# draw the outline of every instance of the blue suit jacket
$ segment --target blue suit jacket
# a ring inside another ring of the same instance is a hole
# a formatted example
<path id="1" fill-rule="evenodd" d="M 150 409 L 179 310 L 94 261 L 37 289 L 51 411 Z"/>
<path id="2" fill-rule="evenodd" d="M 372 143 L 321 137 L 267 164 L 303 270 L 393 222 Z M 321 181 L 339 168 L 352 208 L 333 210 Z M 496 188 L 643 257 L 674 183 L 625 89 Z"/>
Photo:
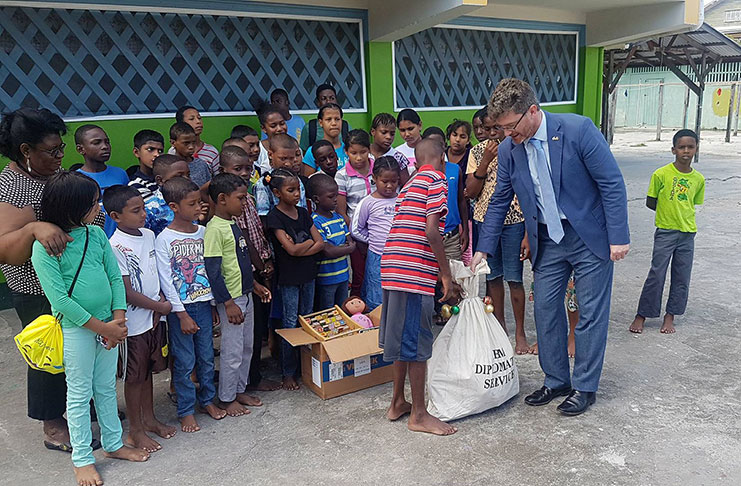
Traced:
<path id="1" fill-rule="evenodd" d="M 622 175 L 605 139 L 589 118 L 573 114 L 554 114 L 543 112 L 547 119 L 547 131 L 551 168 L 551 177 L 557 202 L 570 224 L 591 251 L 601 259 L 610 259 L 609 245 L 629 244 L 629 236 L 626 189 Z M 480 231 L 477 250 L 492 254 L 501 233 L 504 220 L 514 195 L 518 197 L 525 219 L 533 262 L 537 264 L 538 248 L 538 213 L 533 183 L 529 170 L 526 151 L 523 144 L 515 145 L 509 137 L 499 145 L 498 158 L 497 184 Z"/>

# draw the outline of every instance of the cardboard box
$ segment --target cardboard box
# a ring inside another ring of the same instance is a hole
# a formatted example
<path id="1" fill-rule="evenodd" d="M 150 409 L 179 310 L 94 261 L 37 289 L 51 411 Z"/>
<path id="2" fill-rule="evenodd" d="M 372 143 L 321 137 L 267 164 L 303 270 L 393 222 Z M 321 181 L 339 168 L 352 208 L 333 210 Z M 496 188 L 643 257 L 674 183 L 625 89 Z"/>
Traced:
<path id="1" fill-rule="evenodd" d="M 392 363 L 383 361 L 382 351 L 378 346 L 378 329 L 369 329 L 322 342 L 301 328 L 294 329 L 282 329 L 275 331 L 294 347 L 301 347 L 301 355 L 302 381 L 317 395 L 323 399 L 329 399 L 380 384 L 393 381 L 393 370 Z"/>

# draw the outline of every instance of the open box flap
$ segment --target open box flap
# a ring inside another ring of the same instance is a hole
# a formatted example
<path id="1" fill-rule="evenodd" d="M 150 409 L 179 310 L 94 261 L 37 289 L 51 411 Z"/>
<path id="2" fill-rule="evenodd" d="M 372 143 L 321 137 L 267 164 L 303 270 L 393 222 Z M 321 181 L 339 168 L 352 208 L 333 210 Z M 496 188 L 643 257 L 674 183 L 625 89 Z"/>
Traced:
<path id="1" fill-rule="evenodd" d="M 382 305 L 379 305 L 379 306 L 369 313 L 368 316 L 375 327 L 378 327 L 380 324 L 382 312 Z"/>
<path id="2" fill-rule="evenodd" d="M 302 328 L 294 328 L 290 329 L 279 329 L 275 332 L 285 339 L 291 346 L 295 347 L 310 344 L 314 344 L 320 342 L 319 340 L 305 332 Z"/>
<path id="3" fill-rule="evenodd" d="M 322 342 L 322 344 L 331 362 L 335 363 L 342 362 L 364 356 L 379 353 L 383 351 L 378 346 L 379 331 L 376 329 Z"/>

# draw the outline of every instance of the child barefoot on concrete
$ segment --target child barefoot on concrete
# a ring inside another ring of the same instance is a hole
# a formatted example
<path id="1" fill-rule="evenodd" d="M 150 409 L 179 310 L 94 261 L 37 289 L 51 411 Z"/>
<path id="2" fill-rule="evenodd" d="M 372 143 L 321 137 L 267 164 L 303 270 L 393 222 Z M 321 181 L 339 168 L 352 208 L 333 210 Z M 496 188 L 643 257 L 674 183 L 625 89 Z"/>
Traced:
<path id="1" fill-rule="evenodd" d="M 251 294 L 255 291 L 263 301 L 270 301 L 270 292 L 260 285 L 254 286 L 252 265 L 247 242 L 233 218 L 241 216 L 248 196 L 247 183 L 239 176 L 227 173 L 215 175 L 209 187 L 209 194 L 215 207 L 215 215 L 207 224 L 204 239 L 204 251 L 206 270 L 220 317 L 222 332 L 219 383 L 219 398 L 229 416 L 239 416 L 251 413 L 244 406 L 262 406 L 261 399 L 244 393 L 248 384 L 253 350 L 254 328 L 254 304 Z"/>
<path id="2" fill-rule="evenodd" d="M 705 180 L 702 174 L 690 166 L 697 151 L 698 139 L 695 131 L 684 129 L 678 131 L 673 138 L 672 152 L 675 156 L 675 161 L 656 170 L 652 176 L 645 205 L 656 212 L 654 243 L 651 267 L 642 291 L 636 316 L 629 329 L 632 333 L 641 334 L 646 318 L 659 317 L 666 273 L 671 260 L 671 285 L 664 318 L 660 332 L 664 334 L 674 334 L 674 316 L 683 314 L 686 309 L 694 251 L 694 240 L 697 229 L 695 218 L 695 206 L 704 204 Z"/>
<path id="3" fill-rule="evenodd" d="M 129 432 L 125 443 L 152 453 L 161 449 L 161 445 L 146 434 L 150 431 L 165 439 L 175 436 L 176 429 L 161 422 L 155 417 L 153 405 L 153 389 L 152 374 L 167 369 L 167 360 L 162 348 L 167 344 L 166 326 L 159 320 L 171 311 L 172 307 L 161 292 L 155 253 L 155 237 L 152 231 L 144 228 L 146 217 L 143 198 L 135 187 L 119 185 L 110 187 L 106 192 L 103 199 L 104 206 L 109 215 L 117 223 L 117 228 L 111 237 L 110 242 L 121 272 L 126 293 L 128 334 L 126 352 L 120 356 L 119 375 L 124 379 L 124 391 L 129 422 Z"/>
<path id="4" fill-rule="evenodd" d="M 201 197 L 198 185 L 183 177 L 174 177 L 166 182 L 161 189 L 162 195 L 173 215 L 171 222 L 158 236 L 155 243 L 155 250 L 161 287 L 172 307 L 172 312 L 168 315 L 170 352 L 173 357 L 172 380 L 177 397 L 177 414 L 183 432 L 191 433 L 200 430 L 194 414 L 197 400 L 201 408 L 215 420 L 225 418 L 226 412 L 215 405 L 216 391 L 214 384 L 214 360 L 212 326 L 218 319 L 213 313 L 211 303 L 213 298 L 210 283 L 206 275 L 204 252 L 204 228 L 193 223 L 202 214 Z M 200 386 L 197 390 L 190 376 L 195 369 Z"/>
<path id="5" fill-rule="evenodd" d="M 392 401 L 386 417 L 393 421 L 410 412 L 408 425 L 409 430 L 449 436 L 458 430 L 427 413 L 425 405 L 425 384 L 426 362 L 431 357 L 433 338 L 434 293 L 439 272 L 444 292 L 441 301 L 460 300 L 462 288 L 452 280 L 442 241 L 443 219 L 447 210 L 447 184 L 444 172 L 445 162 L 443 148 L 438 141 L 427 139 L 419 142 L 414 150 L 419 170 L 402 190 L 398 198 L 396 212 L 381 261 L 381 274 L 383 293 L 383 304 L 378 345 L 384 350 L 384 361 L 394 361 L 394 380 Z M 404 387 L 408 371 L 412 393 L 412 404 L 405 400 Z"/>

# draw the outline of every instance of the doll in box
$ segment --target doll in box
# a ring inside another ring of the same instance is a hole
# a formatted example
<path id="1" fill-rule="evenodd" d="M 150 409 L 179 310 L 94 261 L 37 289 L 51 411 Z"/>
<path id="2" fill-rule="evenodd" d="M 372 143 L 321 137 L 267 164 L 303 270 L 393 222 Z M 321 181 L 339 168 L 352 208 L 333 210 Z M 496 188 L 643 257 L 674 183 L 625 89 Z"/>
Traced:
<path id="1" fill-rule="evenodd" d="M 374 326 L 370 318 L 363 313 L 368 309 L 365 303 L 361 298 L 355 296 L 351 296 L 347 299 L 346 299 L 342 306 L 343 311 L 350 316 L 353 321 L 362 327 L 367 329 L 374 327 Z"/>

